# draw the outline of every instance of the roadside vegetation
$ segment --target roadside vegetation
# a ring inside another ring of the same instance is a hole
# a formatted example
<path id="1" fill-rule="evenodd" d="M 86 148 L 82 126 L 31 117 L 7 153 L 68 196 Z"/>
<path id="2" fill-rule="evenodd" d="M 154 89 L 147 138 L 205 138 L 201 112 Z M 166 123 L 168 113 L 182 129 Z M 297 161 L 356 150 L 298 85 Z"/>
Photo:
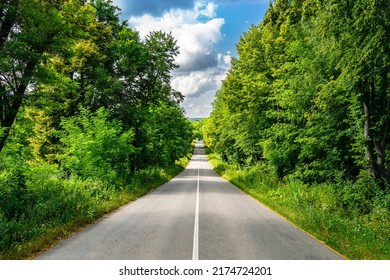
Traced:
<path id="1" fill-rule="evenodd" d="M 245 33 L 237 45 L 238 58 L 232 60 L 232 65 L 228 75 L 217 95 L 210 118 L 202 120 L 204 143 L 211 149 L 214 168 L 235 184 L 351 259 L 390 259 L 390 166 L 389 162 L 390 136 L 390 44 L 390 15 L 384 11 L 390 9 L 390 2 L 369 0 L 353 1 L 329 1 L 315 0 L 293 1 L 273 0 L 262 22 Z"/>
<path id="2" fill-rule="evenodd" d="M 0 5 L 0 218 L 0 259 L 20 259 L 31 258 L 36 253 L 116 208 L 147 193 L 179 173 L 187 163 L 192 150 L 193 126 L 179 106 L 184 97 L 170 86 L 170 72 L 178 66 L 173 62 L 179 51 L 171 34 L 155 31 L 142 40 L 137 32 L 119 20 L 118 10 L 109 0 L 77 1 L 5 0 Z"/>
<path id="3" fill-rule="evenodd" d="M 209 153 L 208 157 L 212 166 L 216 172 L 249 195 L 255 198 L 298 226 L 317 238 L 341 254 L 350 259 L 365 259 L 370 260 L 375 259 L 388 260 L 390 256 L 390 234 L 388 205 L 389 201 L 389 195 L 379 187 L 373 179 L 368 176 L 362 176 L 356 181 L 341 181 L 337 183 L 324 183 L 316 185 L 307 185 L 300 180 L 292 179 L 281 180 L 268 171 L 265 167 L 260 165 L 249 167 L 245 167 L 229 164 L 221 160 L 220 156 L 214 153 Z"/>

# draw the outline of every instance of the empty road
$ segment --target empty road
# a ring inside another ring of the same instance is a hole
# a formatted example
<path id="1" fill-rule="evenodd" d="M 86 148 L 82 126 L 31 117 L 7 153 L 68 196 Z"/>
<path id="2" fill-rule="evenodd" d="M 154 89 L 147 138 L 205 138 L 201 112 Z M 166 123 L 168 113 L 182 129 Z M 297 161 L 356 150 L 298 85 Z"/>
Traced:
<path id="1" fill-rule="evenodd" d="M 232 260 L 247 259 L 288 260 L 343 259 L 338 255 L 276 214 L 239 190 L 216 174 L 209 165 L 202 143 L 197 142 L 191 162 L 183 172 L 172 180 L 139 200 L 131 203 L 70 238 L 61 242 L 52 249 L 40 255 L 36 259 L 103 260 L 121 260 L 125 259 L 148 260 L 186 260 L 190 259 L 211 260 Z"/>

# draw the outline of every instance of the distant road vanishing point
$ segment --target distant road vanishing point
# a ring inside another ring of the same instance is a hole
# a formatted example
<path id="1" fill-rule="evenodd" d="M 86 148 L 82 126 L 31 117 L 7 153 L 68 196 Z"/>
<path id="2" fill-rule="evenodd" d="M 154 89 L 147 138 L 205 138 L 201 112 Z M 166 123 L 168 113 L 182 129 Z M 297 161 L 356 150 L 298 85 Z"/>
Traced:
<path id="1" fill-rule="evenodd" d="M 343 259 L 341 256 L 285 220 L 223 179 L 213 171 L 207 160 L 202 142 L 197 142 L 192 159 L 187 168 L 180 174 L 169 182 L 142 198 L 123 207 L 68 239 L 61 242 L 52 249 L 38 256 L 37 259 L 100 260 L 225 260 L 261 260 L 292 260 Z"/>

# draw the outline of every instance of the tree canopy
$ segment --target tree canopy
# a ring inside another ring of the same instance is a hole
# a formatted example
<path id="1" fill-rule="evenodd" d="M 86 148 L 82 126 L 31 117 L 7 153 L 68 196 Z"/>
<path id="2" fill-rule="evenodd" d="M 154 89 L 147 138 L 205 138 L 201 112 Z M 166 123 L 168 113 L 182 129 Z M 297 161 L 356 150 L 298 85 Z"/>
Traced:
<path id="1" fill-rule="evenodd" d="M 292 176 L 308 182 L 320 182 L 343 178 L 352 179 L 357 177 L 362 170 L 369 170 L 372 175 L 383 182 L 390 178 L 389 160 L 390 90 L 389 76 L 390 54 L 389 44 L 390 16 L 386 11 L 390 8 L 389 1 L 364 0 L 360 1 L 278 0 L 271 2 L 263 21 L 244 34 L 237 46 L 238 58 L 233 60 L 231 69 L 216 98 L 211 116 L 204 124 L 205 143 L 219 153 L 229 162 L 251 165 L 262 162 L 280 177 Z"/>
<path id="2" fill-rule="evenodd" d="M 172 162 L 183 154 L 183 147 L 177 147 L 178 137 L 187 143 L 191 137 L 189 122 L 185 121 L 184 114 L 179 105 L 184 97 L 170 86 L 171 71 L 178 67 L 174 62 L 179 50 L 175 40 L 171 34 L 162 32 L 152 32 L 144 40 L 124 22 L 120 22 L 118 8 L 109 0 L 84 1 L 80 0 L 38 1 L 8 0 L 1 3 L 0 30 L 0 151 L 2 150 L 15 125 L 18 114 L 22 114 L 21 106 L 32 108 L 42 113 L 29 115 L 38 124 L 45 126 L 48 131 L 61 128 L 61 118 L 78 117 L 85 108 L 92 113 L 104 108 L 110 112 L 110 116 L 120 121 L 126 130 L 130 129 L 135 133 L 133 141 L 137 152 L 133 157 L 142 159 L 133 161 L 133 170 L 153 164 L 164 164 Z M 174 155 L 164 156 L 154 155 L 150 162 L 146 146 L 155 144 L 146 141 L 165 141 Z M 148 136 L 148 127 L 160 122 L 154 114 L 169 116 L 170 124 L 165 131 L 158 133 L 162 137 Z M 55 135 L 47 135 L 45 146 L 55 146 L 59 143 Z M 48 156 L 45 151 L 41 150 L 42 159 Z"/>
<path id="3" fill-rule="evenodd" d="M 179 66 L 174 63 L 179 49 L 171 33 L 152 32 L 145 39 L 119 19 L 119 10 L 111 0 L 56 0 L 52 1 L 36 0 L 2 0 L 0 6 L 0 258 L 6 258 L 4 251 L 14 255 L 31 254 L 31 250 L 20 250 L 21 246 L 57 227 L 90 222 L 107 212 L 148 192 L 181 170 L 192 147 L 193 127 L 180 106 L 183 96 L 171 87 L 171 71 Z"/>

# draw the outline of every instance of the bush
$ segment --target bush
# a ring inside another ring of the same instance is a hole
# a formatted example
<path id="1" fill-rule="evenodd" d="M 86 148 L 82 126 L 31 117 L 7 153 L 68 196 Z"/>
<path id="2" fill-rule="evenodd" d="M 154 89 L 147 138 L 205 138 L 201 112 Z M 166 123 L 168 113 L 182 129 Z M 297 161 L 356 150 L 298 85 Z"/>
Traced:
<path id="1" fill-rule="evenodd" d="M 101 207 L 103 202 L 111 200 L 116 192 L 114 189 L 105 187 L 104 183 L 98 180 L 82 180 L 78 178 L 73 178 L 67 179 L 62 177 L 58 166 L 51 164 L 42 164 L 33 166 L 22 171 L 16 169 L 11 172 L 4 172 L 0 174 L 0 234 L 2 237 L 0 241 L 0 252 L 13 247 L 13 246 L 27 241 L 34 237 L 39 236 L 45 233 L 47 229 L 66 224 L 80 218 L 84 220 L 90 221 L 103 213 Z"/>
<path id="2" fill-rule="evenodd" d="M 71 175 L 76 176 L 82 179 L 94 179 L 103 181 L 108 186 L 112 187 L 118 186 L 118 182 L 125 180 L 130 172 L 131 157 L 135 152 L 132 142 L 134 137 L 133 130 L 123 131 L 121 122 L 114 120 L 109 120 L 109 112 L 102 108 L 94 114 L 85 109 L 81 109 L 81 116 L 63 120 L 62 125 L 64 132 L 59 133 L 61 142 L 63 143 L 62 154 L 58 156 L 62 168 Z"/>
<path id="3" fill-rule="evenodd" d="M 0 175 L 0 209 L 3 216 L 7 219 L 18 219 L 22 216 L 25 211 L 26 206 L 28 198 L 25 183 L 25 176 L 22 167 L 18 168 L 15 167 L 3 172 Z"/>
<path id="4" fill-rule="evenodd" d="M 345 211 L 349 213 L 362 214 L 367 214 L 371 213 L 374 209 L 375 205 L 375 201 L 383 201 L 384 196 L 384 192 L 379 186 L 378 182 L 376 182 L 376 179 L 371 176 L 368 171 L 362 171 L 359 176 L 356 182 L 343 182 L 338 184 L 337 186 L 339 190 L 340 205 Z"/>
<path id="5" fill-rule="evenodd" d="M 251 167 L 239 168 L 222 161 L 216 154 L 209 153 L 209 158 L 215 170 L 241 189 L 264 203 L 294 223 L 301 227 L 343 254 L 352 259 L 388 259 L 390 255 L 390 191 L 381 189 L 379 183 L 367 172 L 362 172 L 356 181 L 344 181 L 340 178 L 337 183 L 307 184 L 293 176 L 280 180 L 276 174 L 272 174 L 266 165 L 259 164 Z"/>

